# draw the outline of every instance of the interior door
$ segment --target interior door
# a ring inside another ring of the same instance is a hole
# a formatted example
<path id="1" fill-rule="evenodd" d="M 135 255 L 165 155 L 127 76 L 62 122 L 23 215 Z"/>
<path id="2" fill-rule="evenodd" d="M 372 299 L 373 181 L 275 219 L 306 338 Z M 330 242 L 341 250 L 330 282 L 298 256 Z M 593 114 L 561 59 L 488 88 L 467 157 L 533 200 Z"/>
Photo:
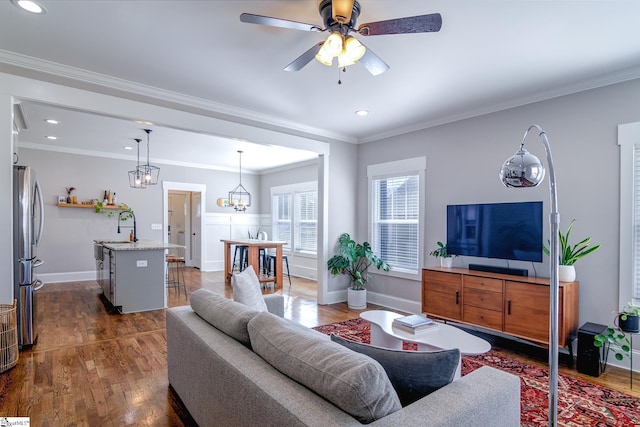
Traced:
<path id="1" fill-rule="evenodd" d="M 191 231 L 190 242 L 192 266 L 201 269 L 201 237 L 200 233 L 201 227 L 201 193 L 197 192 L 191 192 L 191 207 L 190 211 L 191 215 L 190 228 Z"/>

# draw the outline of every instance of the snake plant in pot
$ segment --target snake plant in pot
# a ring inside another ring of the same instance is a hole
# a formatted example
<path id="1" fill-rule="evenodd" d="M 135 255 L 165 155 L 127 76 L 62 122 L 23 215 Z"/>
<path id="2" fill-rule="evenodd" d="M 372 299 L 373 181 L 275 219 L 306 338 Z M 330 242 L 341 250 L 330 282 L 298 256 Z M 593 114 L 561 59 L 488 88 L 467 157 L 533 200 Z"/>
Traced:
<path id="1" fill-rule="evenodd" d="M 335 255 L 327 261 L 327 266 L 331 274 L 335 276 L 340 274 L 348 276 L 350 282 L 348 290 L 348 303 L 349 307 L 359 309 L 366 308 L 366 290 L 365 286 L 370 276 L 368 273 L 368 268 L 373 265 L 380 270 L 389 271 L 389 265 L 376 255 L 368 242 L 358 243 L 352 239 L 348 233 L 342 233 L 338 239 L 339 249 L 339 253 Z"/>
<path id="2" fill-rule="evenodd" d="M 560 231 L 558 233 L 560 249 L 559 256 L 559 280 L 563 282 L 571 282 L 575 281 L 575 270 L 574 263 L 580 259 L 600 248 L 599 244 L 590 247 L 591 241 L 591 237 L 586 238 L 574 245 L 569 244 L 569 240 L 572 228 L 575 222 L 574 218 L 570 223 L 565 234 Z M 543 250 L 545 254 L 550 255 L 550 251 L 547 246 L 543 246 Z M 550 246 L 549 239 L 546 244 Z"/>

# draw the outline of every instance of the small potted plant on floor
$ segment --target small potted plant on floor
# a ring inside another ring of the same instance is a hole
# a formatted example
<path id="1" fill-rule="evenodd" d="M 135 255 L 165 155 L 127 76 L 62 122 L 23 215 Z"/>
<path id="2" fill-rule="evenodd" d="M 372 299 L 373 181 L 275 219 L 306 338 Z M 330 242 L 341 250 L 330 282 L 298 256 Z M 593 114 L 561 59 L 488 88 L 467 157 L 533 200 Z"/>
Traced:
<path id="1" fill-rule="evenodd" d="M 565 234 L 560 231 L 558 233 L 560 249 L 559 258 L 559 280 L 563 282 L 574 282 L 576 277 L 574 263 L 580 259 L 600 248 L 600 244 L 589 247 L 591 241 L 591 237 L 587 237 L 575 245 L 572 246 L 569 242 L 570 233 L 575 222 L 574 218 L 570 223 Z M 550 251 L 548 247 L 544 245 L 543 250 L 545 254 L 550 255 Z M 549 239 L 546 244 L 550 245 Z"/>
<path id="2" fill-rule="evenodd" d="M 430 252 L 430 255 L 440 259 L 441 267 L 451 268 L 455 255 L 449 254 L 446 244 L 440 241 L 437 241 L 438 248 Z"/>
<path id="3" fill-rule="evenodd" d="M 370 276 L 367 269 L 372 265 L 381 270 L 389 271 L 389 265 L 376 255 L 368 242 L 358 243 L 354 241 L 348 233 L 344 233 L 338 238 L 339 248 L 339 252 L 326 262 L 330 272 L 333 276 L 340 274 L 348 276 L 350 282 L 348 290 L 348 307 L 354 309 L 362 309 L 366 308 L 366 290 L 365 286 Z"/>
<path id="4" fill-rule="evenodd" d="M 640 317 L 640 306 L 636 306 L 631 303 L 628 303 L 621 311 L 617 313 L 614 322 L 615 328 L 608 328 L 601 334 L 597 334 L 594 338 L 594 345 L 600 348 L 604 347 L 607 343 L 610 345 L 609 349 L 613 351 L 617 360 L 622 360 L 625 356 L 630 358 L 631 347 L 631 343 L 627 333 L 636 333 L 640 332 L 640 327 L 639 323 Z"/>

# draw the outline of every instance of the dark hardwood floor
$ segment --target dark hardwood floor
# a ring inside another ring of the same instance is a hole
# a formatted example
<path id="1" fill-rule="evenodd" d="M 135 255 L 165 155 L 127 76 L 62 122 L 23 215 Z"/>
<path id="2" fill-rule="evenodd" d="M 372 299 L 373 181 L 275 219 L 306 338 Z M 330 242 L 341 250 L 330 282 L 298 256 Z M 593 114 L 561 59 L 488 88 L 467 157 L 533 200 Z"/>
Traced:
<path id="1" fill-rule="evenodd" d="M 33 426 L 119 426 L 128 425 L 179 426 L 192 425 L 191 420 L 168 387 L 166 367 L 165 310 L 120 315 L 108 309 L 101 296 L 101 290 L 94 281 L 48 284 L 38 294 L 38 340 L 34 346 L 21 352 L 17 366 L 0 375 L 0 416 L 29 416 Z M 355 318 L 361 311 L 349 309 L 345 303 L 317 306 L 315 282 L 292 277 L 293 285 L 278 291 L 285 296 L 285 316 L 309 327 Z M 582 375 L 565 363 L 560 368 L 561 373 L 639 396 L 640 379 L 632 392 L 629 387 L 629 372 L 611 367 L 598 378 Z M 222 272 L 204 273 L 188 267 L 186 277 L 188 294 L 200 288 L 207 288 L 231 298 L 231 288 L 224 285 Z M 507 346 L 500 342 L 501 348 L 494 346 L 495 351 L 544 367 L 546 363 L 539 350 Z M 169 307 L 188 304 L 183 292 L 179 297 L 174 290 L 169 290 Z M 382 308 L 370 304 L 368 309 Z"/>

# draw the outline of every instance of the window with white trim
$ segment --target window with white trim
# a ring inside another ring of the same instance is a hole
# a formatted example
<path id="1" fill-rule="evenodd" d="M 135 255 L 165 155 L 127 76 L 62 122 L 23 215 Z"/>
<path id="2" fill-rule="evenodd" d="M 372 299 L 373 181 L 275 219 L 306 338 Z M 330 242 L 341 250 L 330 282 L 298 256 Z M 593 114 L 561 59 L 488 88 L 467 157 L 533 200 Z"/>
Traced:
<path id="1" fill-rule="evenodd" d="M 640 122 L 618 125 L 618 143 L 620 147 L 620 241 L 619 300 L 620 308 L 630 301 L 640 304 Z"/>
<path id="2" fill-rule="evenodd" d="M 422 199 L 421 190 L 424 184 L 424 172 L 426 160 L 421 158 L 369 166 L 368 171 L 370 186 L 370 242 L 375 253 L 391 266 L 391 272 L 402 273 L 409 275 L 418 275 L 421 267 L 422 239 Z"/>
<path id="3" fill-rule="evenodd" d="M 282 247 L 286 249 L 290 249 L 292 240 L 291 231 L 292 227 L 291 214 L 291 194 L 280 194 L 272 196 L 273 202 L 273 236 L 274 240 L 288 242 Z"/>
<path id="4" fill-rule="evenodd" d="M 317 182 L 311 182 L 271 188 L 273 208 L 273 231 L 274 239 L 286 241 L 285 249 L 298 253 L 315 255 L 317 251 L 317 217 L 318 213 L 317 192 Z"/>
<path id="5" fill-rule="evenodd" d="M 295 221 L 294 230 L 295 228 L 295 251 L 299 252 L 316 253 L 317 247 L 317 191 L 307 191 L 305 192 L 295 193 L 294 203 Z"/>

